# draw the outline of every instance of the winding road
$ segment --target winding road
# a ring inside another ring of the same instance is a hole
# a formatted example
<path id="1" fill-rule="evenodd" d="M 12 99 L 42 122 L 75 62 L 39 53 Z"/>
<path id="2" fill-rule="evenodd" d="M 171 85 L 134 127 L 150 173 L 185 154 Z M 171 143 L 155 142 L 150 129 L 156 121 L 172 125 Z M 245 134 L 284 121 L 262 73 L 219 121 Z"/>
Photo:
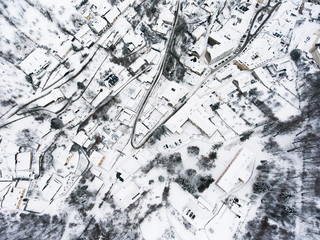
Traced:
<path id="1" fill-rule="evenodd" d="M 170 37 L 167 43 L 166 51 L 161 61 L 158 72 L 151 86 L 139 107 L 134 123 L 133 128 L 131 135 L 131 144 L 133 148 L 138 149 L 142 147 L 150 138 L 158 127 L 165 123 L 187 103 L 190 98 L 194 95 L 213 74 L 228 64 L 240 55 L 251 41 L 253 40 L 264 25 L 269 19 L 274 11 L 283 3 L 279 2 L 274 5 L 275 6 L 270 6 L 271 0 L 268 1 L 267 5 L 259 9 L 255 14 L 251 22 L 246 39 L 244 43 L 236 53 L 230 58 L 222 64 L 213 69 L 211 67 L 209 73 L 205 76 L 203 80 L 199 83 L 187 94 L 185 99 L 181 101 L 174 106 L 174 111 L 166 115 L 163 120 L 158 122 L 144 137 L 139 143 L 135 143 L 135 136 L 136 126 L 139 120 L 145 106 L 155 87 L 159 81 L 162 74 L 165 63 L 166 58 L 170 48 L 171 43 L 173 39 L 175 28 L 178 21 L 178 17 L 180 8 L 180 1 L 178 0 L 177 7 L 175 14 L 175 18 Z M 268 10 L 270 7 L 272 9 L 268 13 L 268 15 L 256 30 L 252 34 L 251 31 L 254 26 L 256 20 L 260 13 L 265 10 Z"/>

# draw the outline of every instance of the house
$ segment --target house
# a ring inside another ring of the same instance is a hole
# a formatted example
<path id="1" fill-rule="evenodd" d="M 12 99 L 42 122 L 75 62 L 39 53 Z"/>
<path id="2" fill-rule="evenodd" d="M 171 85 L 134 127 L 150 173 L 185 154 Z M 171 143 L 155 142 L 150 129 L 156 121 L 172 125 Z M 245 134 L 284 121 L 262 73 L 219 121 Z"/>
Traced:
<path id="1" fill-rule="evenodd" d="M 118 9 L 119 8 L 114 7 L 104 15 L 104 17 L 108 22 L 111 26 L 114 23 L 121 13 Z"/>
<path id="2" fill-rule="evenodd" d="M 167 25 L 163 24 L 163 22 L 159 21 L 158 20 L 157 24 L 153 25 L 152 28 L 153 31 L 161 35 L 166 36 L 168 32 L 169 29 Z"/>
<path id="3" fill-rule="evenodd" d="M 186 57 L 182 59 L 181 59 L 185 66 L 193 72 L 201 76 L 205 70 L 206 69 L 200 62 L 198 58 L 194 56 L 190 57 Z"/>
<path id="4" fill-rule="evenodd" d="M 159 18 L 160 19 L 166 24 L 172 25 L 174 22 L 175 15 L 174 17 L 174 15 L 168 8 L 164 7 L 161 11 Z"/>
<path id="5" fill-rule="evenodd" d="M 99 4 L 100 4 L 98 8 L 97 7 L 97 12 L 99 16 L 104 16 L 112 7 L 109 3 L 108 1 L 100 1 Z"/>
<path id="6" fill-rule="evenodd" d="M 93 33 L 89 27 L 88 25 L 83 25 L 81 29 L 75 34 L 75 38 L 84 46 L 88 48 L 89 48 L 94 44 L 95 40 L 94 34 Z"/>
<path id="7" fill-rule="evenodd" d="M 101 166 L 106 157 L 106 156 L 96 151 L 93 151 L 92 154 L 91 154 L 89 159 L 92 164 L 97 166 Z"/>
<path id="8" fill-rule="evenodd" d="M 178 103 L 180 99 L 181 99 L 187 94 L 188 90 L 183 86 L 174 81 L 167 81 L 167 86 L 164 90 L 159 96 L 167 100 L 169 105 L 174 106 Z"/>
<path id="9" fill-rule="evenodd" d="M 146 63 L 146 61 L 142 58 L 138 58 L 136 61 L 129 66 L 129 70 L 134 76 Z"/>
<path id="10" fill-rule="evenodd" d="M 30 152 L 25 152 L 23 153 L 18 153 L 16 156 L 16 167 L 15 165 L 16 177 L 19 178 L 30 178 L 32 174 L 31 168 L 32 162 L 32 153 Z"/>
<path id="11" fill-rule="evenodd" d="M 206 32 L 206 30 L 204 26 L 202 25 L 201 25 L 198 27 L 191 33 L 193 38 L 198 41 Z"/>
<path id="12" fill-rule="evenodd" d="M 9 188 L 2 201 L 1 207 L 4 208 L 11 210 L 22 209 L 23 209 L 22 204 L 23 206 L 22 201 L 26 194 L 26 188 L 23 186 L 19 186 L 19 181 L 17 185 L 12 184 Z"/>
<path id="13" fill-rule="evenodd" d="M 58 178 L 56 176 L 52 175 L 51 176 L 47 182 L 45 186 L 42 190 L 42 195 L 44 199 L 50 202 L 51 201 L 52 201 L 62 186 L 62 184 Z"/>
<path id="14" fill-rule="evenodd" d="M 116 204 L 123 209 L 127 208 L 130 205 L 137 201 L 141 195 L 142 192 L 140 188 L 133 180 L 127 180 L 123 182 L 119 190 L 113 194 L 113 198 Z"/>
<path id="15" fill-rule="evenodd" d="M 319 68 L 320 66 L 320 32 L 316 34 L 318 34 L 318 36 L 315 41 L 312 47 L 309 52 L 311 53 L 313 58 L 318 66 Z"/>
<path id="16" fill-rule="evenodd" d="M 96 34 L 100 35 L 106 30 L 108 26 L 108 22 L 104 19 L 100 17 L 98 17 L 91 22 L 91 26 L 93 30 Z"/>
<path id="17" fill-rule="evenodd" d="M 250 179 L 251 173 L 251 172 L 249 168 L 250 164 L 254 159 L 254 154 L 250 150 L 246 148 L 241 148 L 237 153 L 229 164 L 225 170 L 216 182 L 216 185 L 220 187 L 224 192 L 230 193 L 233 188 L 239 183 L 242 182 L 246 182 Z"/>
<path id="18" fill-rule="evenodd" d="M 42 48 L 37 48 L 27 56 L 19 65 L 20 68 L 28 75 L 33 75 L 37 76 L 41 73 L 52 63 L 46 50 Z"/>
<path id="19" fill-rule="evenodd" d="M 29 212 L 36 213 L 40 213 L 44 211 L 50 204 L 49 202 L 44 200 L 35 198 L 30 198 L 32 199 L 29 199 L 26 205 L 26 206 L 25 210 Z"/>
<path id="20" fill-rule="evenodd" d="M 117 5 L 118 10 L 122 13 L 123 13 L 128 9 L 130 5 L 130 1 L 126 0 L 123 1 L 118 3 L 120 4 Z"/>
<path id="21" fill-rule="evenodd" d="M 210 121 L 210 117 L 209 115 L 204 108 L 204 107 L 200 106 L 202 107 L 192 109 L 190 112 L 188 119 L 204 133 L 209 137 L 210 137 L 214 134 L 217 129 L 217 127 Z"/>
<path id="22" fill-rule="evenodd" d="M 88 147 L 91 142 L 89 139 L 89 138 L 85 133 L 84 131 L 79 131 L 76 136 L 72 139 L 72 141 L 82 147 Z"/>
<path id="23" fill-rule="evenodd" d="M 125 44 L 128 45 L 129 50 L 132 51 L 136 48 L 142 45 L 144 40 L 142 36 L 140 35 L 135 34 L 132 30 L 129 30 L 124 36 L 122 39 Z"/>
<path id="24" fill-rule="evenodd" d="M 182 127 L 187 120 L 188 122 L 188 120 L 197 127 L 204 133 L 209 137 L 211 137 L 217 129 L 217 127 L 210 121 L 210 117 L 203 106 L 201 104 L 199 97 L 195 96 L 193 96 L 175 115 L 166 122 L 166 127 L 173 133 L 178 132 L 176 133 L 180 133 L 183 131 Z"/>
<path id="25" fill-rule="evenodd" d="M 62 60 L 69 54 L 72 49 L 72 42 L 70 38 L 62 42 L 58 45 L 56 46 L 52 52 L 56 57 L 58 60 Z"/>
<path id="26" fill-rule="evenodd" d="M 211 47 L 207 47 L 206 57 L 207 61 L 211 64 L 215 62 L 219 61 L 231 54 L 235 46 L 234 42 L 224 36 L 223 36 L 218 32 L 211 32 L 209 36 L 208 42 Z"/>

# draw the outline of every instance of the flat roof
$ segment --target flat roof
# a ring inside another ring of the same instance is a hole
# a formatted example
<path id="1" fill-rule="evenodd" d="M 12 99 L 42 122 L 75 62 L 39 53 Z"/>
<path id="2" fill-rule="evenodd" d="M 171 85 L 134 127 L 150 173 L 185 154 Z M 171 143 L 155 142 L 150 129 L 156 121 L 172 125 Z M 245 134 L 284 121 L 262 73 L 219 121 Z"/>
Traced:
<path id="1" fill-rule="evenodd" d="M 230 192 L 239 181 L 246 182 L 249 178 L 251 173 L 248 171 L 248 167 L 252 160 L 254 160 L 254 153 L 252 153 L 249 149 L 245 148 L 239 150 L 228 166 L 220 177 L 216 183 L 216 185 L 226 192 Z"/>

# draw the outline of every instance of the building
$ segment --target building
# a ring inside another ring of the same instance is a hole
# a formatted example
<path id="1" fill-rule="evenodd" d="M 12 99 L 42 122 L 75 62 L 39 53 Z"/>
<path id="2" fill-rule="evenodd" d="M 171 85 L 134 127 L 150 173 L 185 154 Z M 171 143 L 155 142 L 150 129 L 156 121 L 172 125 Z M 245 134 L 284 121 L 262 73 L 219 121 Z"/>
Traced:
<path id="1" fill-rule="evenodd" d="M 89 159 L 92 164 L 97 166 L 101 166 L 106 157 L 107 156 L 105 156 L 102 154 L 96 151 L 93 151 L 92 154 L 91 154 Z"/>
<path id="2" fill-rule="evenodd" d="M 254 155 L 249 149 L 245 148 L 239 150 L 225 170 L 219 178 L 216 183 L 216 185 L 220 187 L 224 192 L 230 193 L 233 188 L 239 183 L 242 182 L 246 182 L 250 179 L 251 173 L 250 169 L 249 168 L 250 163 L 254 160 Z"/>
<path id="3" fill-rule="evenodd" d="M 188 90 L 180 84 L 176 83 L 178 82 L 171 81 L 167 81 L 167 86 L 164 90 L 160 95 L 160 96 L 168 101 L 169 105 L 174 106 L 178 103 L 180 99 L 181 99 L 187 94 Z"/>
<path id="4" fill-rule="evenodd" d="M 130 5 L 130 1 L 126 0 L 122 1 L 121 0 L 117 6 L 118 10 L 122 13 L 123 13 L 128 9 Z"/>
<path id="5" fill-rule="evenodd" d="M 48 181 L 46 185 L 42 191 L 42 195 L 44 199 L 50 202 L 51 201 L 52 201 L 62 186 L 62 184 L 58 178 L 56 176 L 52 175 Z"/>
<path id="6" fill-rule="evenodd" d="M 234 47 L 234 43 L 229 39 L 222 35 L 218 32 L 211 32 L 209 36 L 208 42 L 211 47 L 208 47 L 205 55 L 208 63 L 213 64 L 211 63 L 217 62 L 221 60 L 229 55 L 233 52 Z"/>
<path id="7" fill-rule="evenodd" d="M 319 35 L 313 45 L 309 52 L 312 54 L 313 58 L 317 64 L 319 68 L 320 66 L 320 39 L 319 37 L 320 35 Z"/>
<path id="8" fill-rule="evenodd" d="M 174 18 L 175 18 L 173 13 L 167 8 L 166 7 L 162 9 L 160 14 L 159 19 L 160 19 L 166 24 L 172 25 L 174 22 Z"/>
<path id="9" fill-rule="evenodd" d="M 76 136 L 72 139 L 72 141 L 82 147 L 88 147 L 90 145 L 91 141 L 90 141 L 88 136 L 86 135 L 84 131 L 79 131 Z"/>
<path id="10" fill-rule="evenodd" d="M 169 29 L 168 26 L 161 21 L 158 21 L 157 24 L 153 25 L 152 28 L 153 31 L 161 35 L 166 36 L 168 32 Z"/>
<path id="11" fill-rule="evenodd" d="M 16 164 L 15 169 L 17 178 L 30 178 L 32 173 L 31 171 L 32 159 L 32 153 L 30 152 L 26 152 L 22 153 L 18 153 L 16 156 Z"/>
<path id="12" fill-rule="evenodd" d="M 195 29 L 192 33 L 192 37 L 196 40 L 199 40 L 206 32 L 206 30 L 204 26 L 202 25 L 201 25 Z"/>
<path id="13" fill-rule="evenodd" d="M 210 121 L 210 117 L 208 113 L 206 111 L 204 107 L 198 107 L 200 108 L 195 108 L 191 110 L 188 118 L 190 122 L 191 122 L 196 126 L 205 134 L 209 137 L 210 137 L 214 134 L 217 129 L 217 127 Z"/>
<path id="14" fill-rule="evenodd" d="M 91 22 L 91 26 L 93 30 L 96 34 L 101 35 L 108 27 L 108 22 L 104 19 L 100 17 L 98 17 Z"/>
<path id="15" fill-rule="evenodd" d="M 134 76 L 145 64 L 146 66 L 146 61 L 144 59 L 140 57 L 141 58 L 139 58 L 129 66 L 129 70 Z"/>
<path id="16" fill-rule="evenodd" d="M 42 48 L 37 48 L 26 57 L 19 65 L 20 68 L 28 75 L 33 75 L 37 76 L 41 73 L 52 63 L 46 50 Z"/>
<path id="17" fill-rule="evenodd" d="M 11 210 L 22 209 L 23 202 L 22 201 L 26 194 L 26 189 L 24 186 L 20 186 L 19 187 L 20 183 L 19 181 L 17 185 L 12 184 L 9 188 L 8 191 L 4 197 L 2 201 L 1 207 L 4 208 Z"/>
<path id="18" fill-rule="evenodd" d="M 104 17 L 108 22 L 111 26 L 114 23 L 121 13 L 118 9 L 119 8 L 114 7 L 104 15 Z"/>
<path id="19" fill-rule="evenodd" d="M 124 181 L 121 186 L 119 190 L 113 194 L 113 198 L 116 204 L 123 209 L 127 208 L 129 206 L 139 199 L 139 196 L 140 198 L 142 192 L 140 188 L 133 180 L 129 180 L 129 179 L 125 181 Z"/>
<path id="20" fill-rule="evenodd" d="M 95 40 L 94 34 L 93 33 L 89 27 L 88 25 L 83 25 L 81 29 L 75 34 L 75 38 L 84 46 L 88 48 L 89 48 L 94 44 Z"/>

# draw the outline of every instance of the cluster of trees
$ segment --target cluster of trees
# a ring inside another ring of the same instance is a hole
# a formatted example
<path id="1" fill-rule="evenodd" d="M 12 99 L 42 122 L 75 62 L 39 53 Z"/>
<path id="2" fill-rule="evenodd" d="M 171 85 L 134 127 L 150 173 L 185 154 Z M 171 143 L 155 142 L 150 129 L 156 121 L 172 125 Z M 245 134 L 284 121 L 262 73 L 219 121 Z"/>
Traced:
<path id="1" fill-rule="evenodd" d="M 150 145 L 154 145 L 156 142 L 161 140 L 161 137 L 167 133 L 167 128 L 163 125 L 160 126 L 156 129 L 151 137 L 150 136 L 149 143 Z"/>
<path id="2" fill-rule="evenodd" d="M 65 229 L 65 222 L 66 214 L 62 213 L 58 216 L 59 215 L 40 214 L 28 213 L 22 213 L 12 212 L 10 213 L 0 212 L 0 239 L 28 239 L 32 240 L 41 239 L 61 239 Z"/>
<path id="3" fill-rule="evenodd" d="M 67 204 L 74 209 L 77 210 L 80 215 L 81 216 L 85 219 L 87 216 L 87 212 L 91 210 L 94 206 L 96 197 L 96 193 L 91 193 L 93 192 L 88 191 L 88 182 L 92 180 L 92 179 L 96 177 L 89 171 L 88 171 L 83 174 L 83 175 L 79 183 L 75 189 L 74 189 L 66 200 Z"/>
<path id="4" fill-rule="evenodd" d="M 256 197 L 261 196 L 261 204 L 255 219 L 247 224 L 247 232 L 243 239 L 317 239 L 320 233 L 319 229 L 320 221 L 319 215 L 320 209 L 316 203 L 320 196 L 320 180 L 319 176 L 320 168 L 320 128 L 319 124 L 320 116 L 320 71 L 311 72 L 312 63 L 299 51 L 293 51 L 290 55 L 295 62 L 298 68 L 297 77 L 297 83 L 298 97 L 300 101 L 301 110 L 301 114 L 286 121 L 280 121 L 276 118 L 272 118 L 272 112 L 269 114 L 271 121 L 263 127 L 263 134 L 269 137 L 264 149 L 271 153 L 275 154 L 282 158 L 286 159 L 287 168 L 282 168 L 272 163 L 263 162 L 258 168 L 260 173 L 253 188 Z M 289 149 L 281 149 L 278 144 L 274 139 L 276 135 L 290 135 L 294 137 L 291 143 L 292 147 Z M 298 157 L 303 169 L 297 170 L 296 163 L 290 159 L 291 153 Z M 295 231 L 296 221 L 303 222 L 299 232 Z M 302 186 L 298 192 L 297 186 Z"/>

